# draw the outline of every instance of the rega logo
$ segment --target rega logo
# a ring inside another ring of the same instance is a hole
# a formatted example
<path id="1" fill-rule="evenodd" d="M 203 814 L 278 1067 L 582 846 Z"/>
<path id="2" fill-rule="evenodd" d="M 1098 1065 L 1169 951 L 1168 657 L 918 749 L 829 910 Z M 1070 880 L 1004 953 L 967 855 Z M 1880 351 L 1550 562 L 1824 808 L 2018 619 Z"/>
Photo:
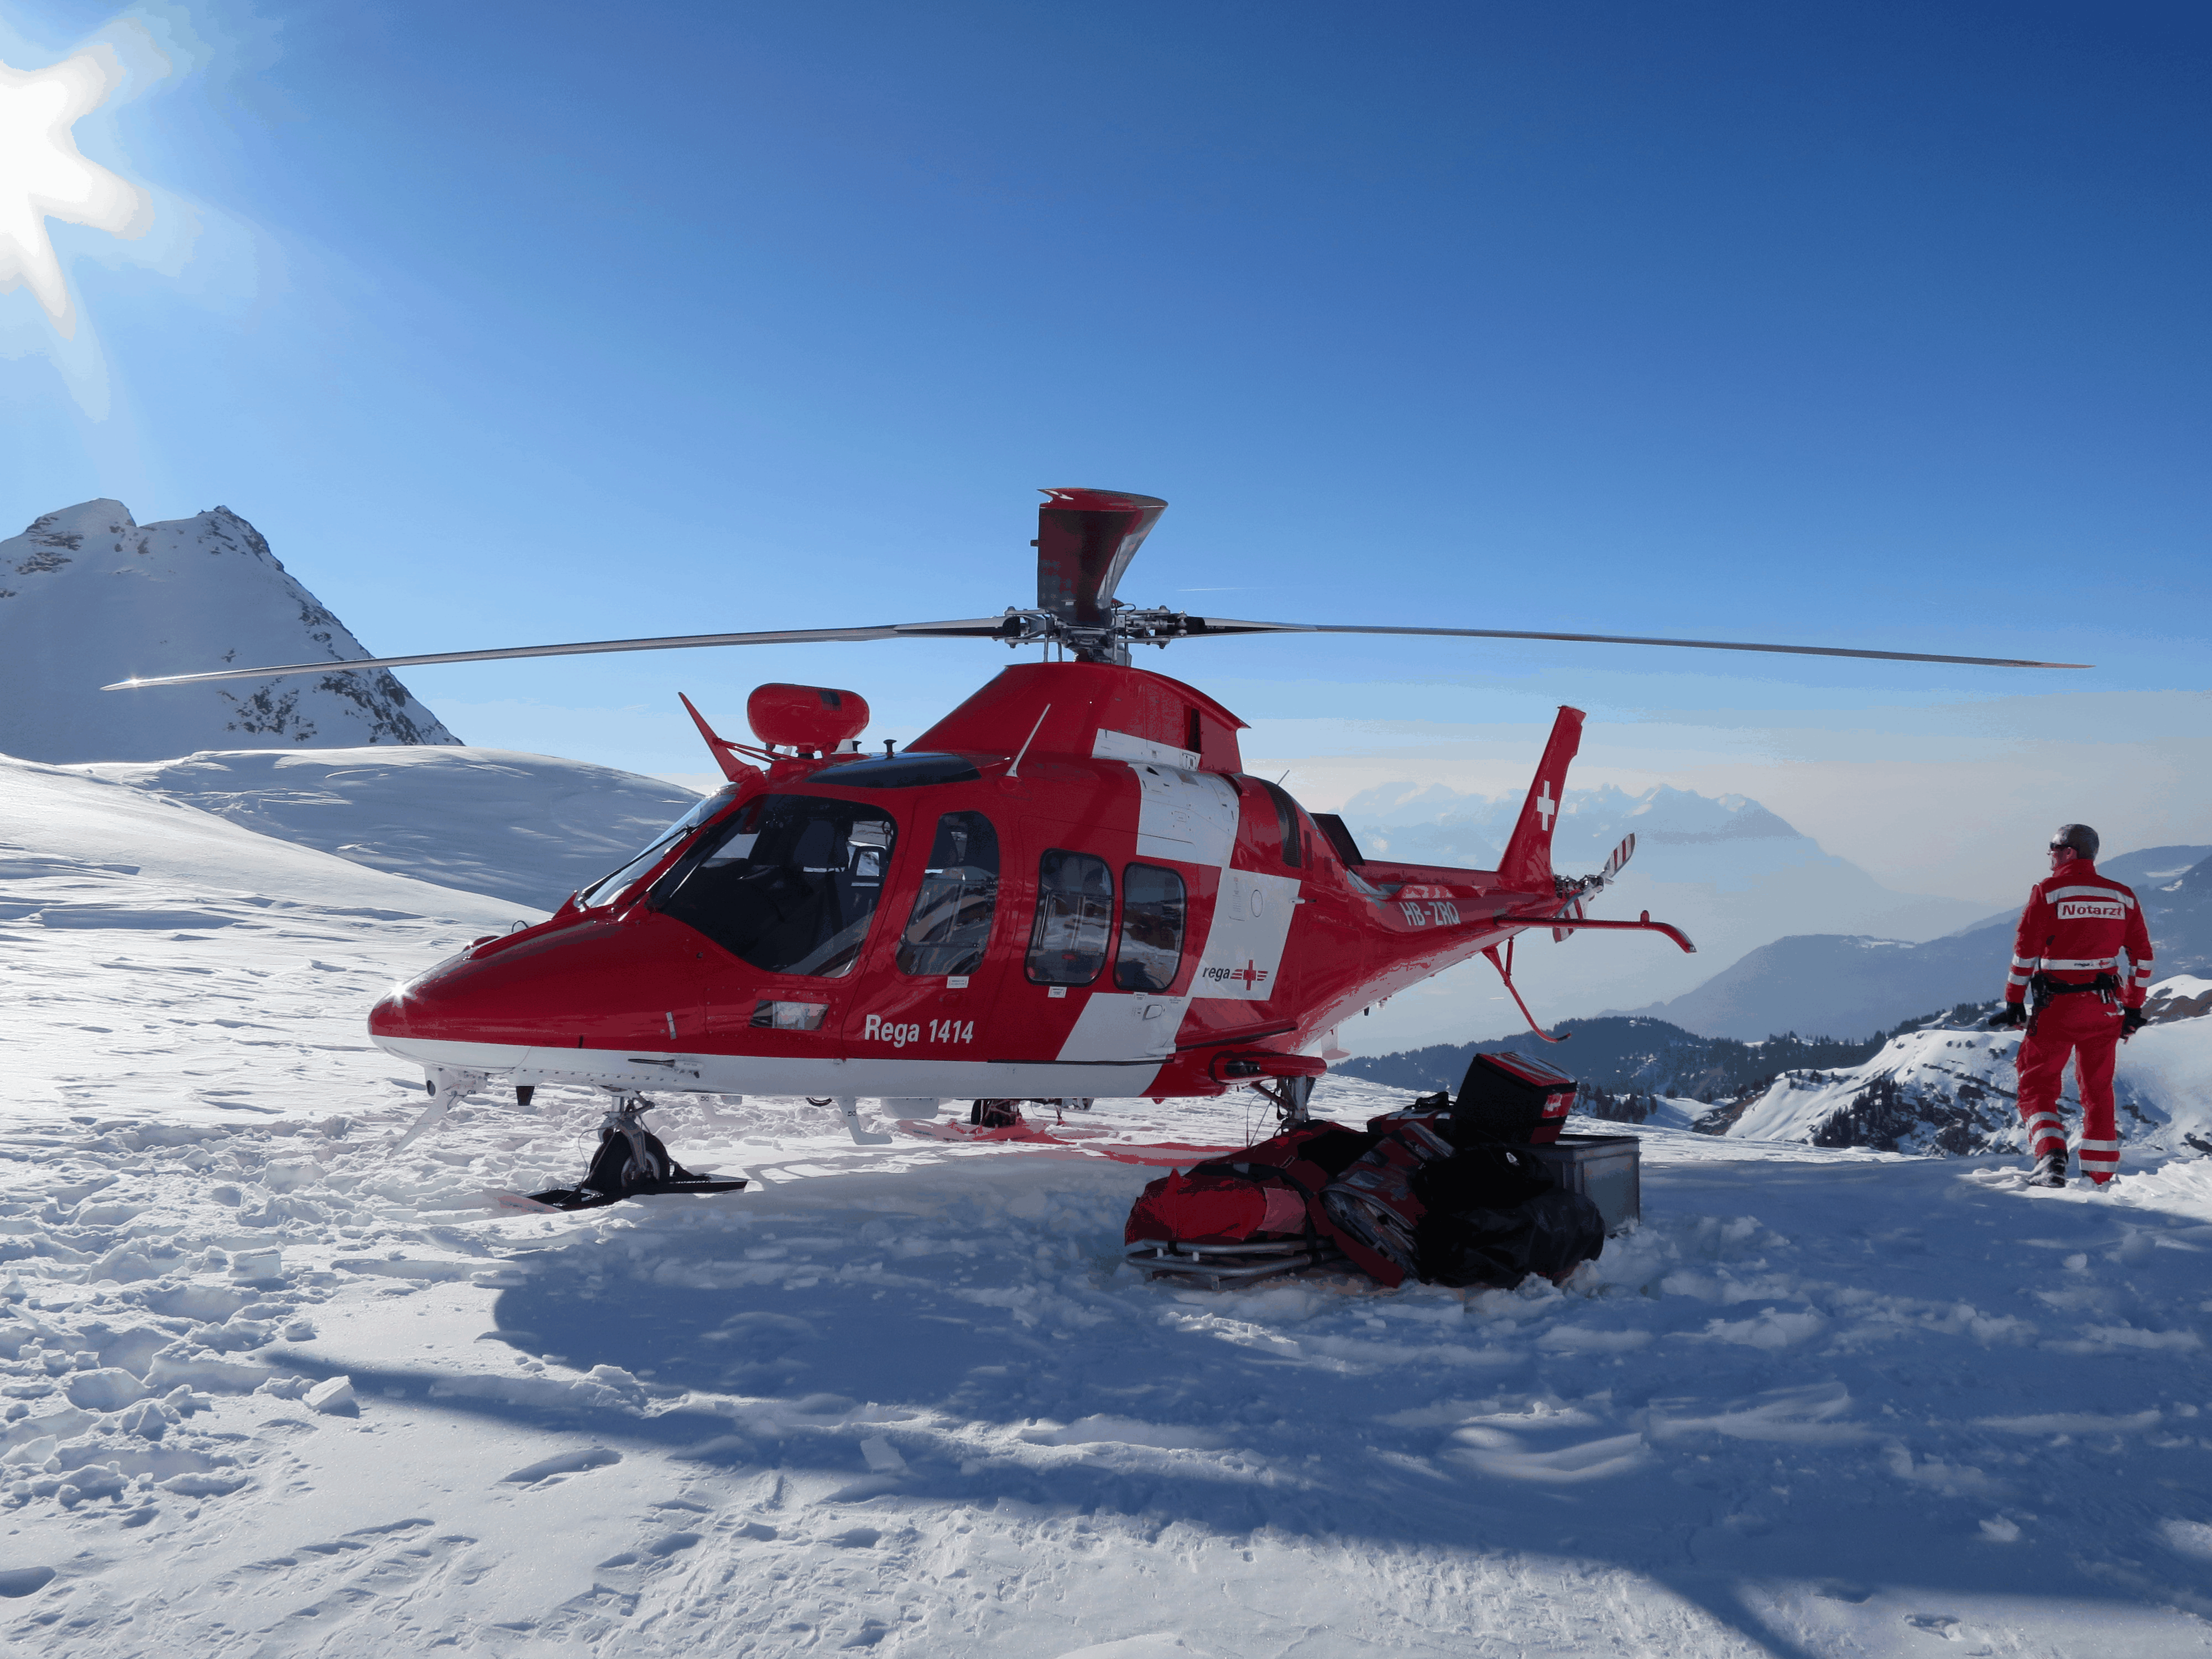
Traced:
<path id="1" fill-rule="evenodd" d="M 921 1034 L 920 1024 L 915 1023 L 896 1023 L 884 1020 L 880 1015 L 866 1016 L 862 1034 L 864 1040 L 879 1040 L 887 1042 L 896 1048 L 902 1048 L 910 1042 L 918 1042 Z"/>

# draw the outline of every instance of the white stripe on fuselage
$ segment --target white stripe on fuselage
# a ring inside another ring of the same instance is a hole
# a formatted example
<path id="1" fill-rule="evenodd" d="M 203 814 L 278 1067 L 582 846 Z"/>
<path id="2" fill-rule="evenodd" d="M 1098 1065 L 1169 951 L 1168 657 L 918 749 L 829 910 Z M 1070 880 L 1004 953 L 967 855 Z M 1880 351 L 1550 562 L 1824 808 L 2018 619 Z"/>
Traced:
<path id="1" fill-rule="evenodd" d="M 377 1036 L 372 1039 L 384 1051 L 418 1065 L 482 1073 L 521 1083 L 568 1084 L 619 1089 L 737 1095 L 805 1095 L 836 1097 L 933 1097 L 951 1098 L 1114 1097 L 1146 1094 L 1160 1070 L 1161 1060 L 1148 1058 L 1133 1063 L 950 1060 L 902 1058 L 803 1059 L 757 1055 L 653 1054 L 630 1051 L 535 1047 Z"/>
<path id="2" fill-rule="evenodd" d="M 1136 856 L 1221 869 L 1227 865 L 1234 846 L 1239 816 L 1237 792 L 1224 778 L 1147 761 L 1128 761 L 1141 793 Z"/>
<path id="3" fill-rule="evenodd" d="M 1101 990 L 1089 993 L 1076 1023 L 1055 1058 L 1058 1064 L 1146 1058 L 1162 1063 L 1171 1058 L 1189 998 L 1145 993 L 1133 994 Z"/>
<path id="4" fill-rule="evenodd" d="M 1216 870 L 1220 875 L 1208 929 L 1188 994 L 1172 997 L 1092 990 L 1057 1056 L 1057 1063 L 1169 1060 L 1188 1006 L 1194 999 L 1260 1001 L 1273 994 L 1300 885 L 1297 879 L 1231 868 L 1241 815 L 1239 793 L 1224 777 L 1167 763 L 1166 757 L 1185 754 L 1102 729 L 1094 757 L 1124 760 L 1141 790 L 1136 857 Z"/>
<path id="5" fill-rule="evenodd" d="M 1298 879 L 1231 868 L 1224 871 L 1206 941 L 1193 983 L 1194 994 L 1213 999 L 1255 1001 L 1268 1000 L 1278 988 L 1281 961 L 1298 898 Z"/>

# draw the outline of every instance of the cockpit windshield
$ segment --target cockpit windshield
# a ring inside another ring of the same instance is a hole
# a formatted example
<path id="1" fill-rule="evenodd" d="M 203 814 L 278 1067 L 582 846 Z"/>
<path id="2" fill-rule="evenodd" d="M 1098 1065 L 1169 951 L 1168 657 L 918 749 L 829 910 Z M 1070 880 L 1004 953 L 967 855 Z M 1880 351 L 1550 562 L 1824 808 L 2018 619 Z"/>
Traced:
<path id="1" fill-rule="evenodd" d="M 856 963 L 890 868 L 897 827 L 890 814 L 872 805 L 811 796 L 770 795 L 756 799 L 711 833 L 689 864 L 665 880 L 656 902 L 660 910 L 766 972 L 823 977 L 842 976 Z"/>
<path id="2" fill-rule="evenodd" d="M 702 799 L 657 837 L 641 853 L 613 872 L 590 885 L 578 895 L 578 903 L 585 908 L 611 903 L 632 884 L 648 872 L 681 838 L 728 805 L 735 799 L 738 786 L 733 783 Z"/>

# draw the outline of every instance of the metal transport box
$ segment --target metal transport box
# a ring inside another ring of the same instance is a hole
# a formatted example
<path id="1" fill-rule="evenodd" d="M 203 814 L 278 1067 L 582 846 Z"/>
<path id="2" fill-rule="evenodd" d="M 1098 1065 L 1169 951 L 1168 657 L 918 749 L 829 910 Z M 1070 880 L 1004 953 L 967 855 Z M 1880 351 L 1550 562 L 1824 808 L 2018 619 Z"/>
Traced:
<path id="1" fill-rule="evenodd" d="M 1633 1135 L 1562 1133 L 1553 1145 L 1534 1145 L 1525 1148 L 1544 1163 L 1565 1188 L 1589 1197 L 1601 1212 L 1608 1237 L 1640 1218 L 1640 1139 Z"/>

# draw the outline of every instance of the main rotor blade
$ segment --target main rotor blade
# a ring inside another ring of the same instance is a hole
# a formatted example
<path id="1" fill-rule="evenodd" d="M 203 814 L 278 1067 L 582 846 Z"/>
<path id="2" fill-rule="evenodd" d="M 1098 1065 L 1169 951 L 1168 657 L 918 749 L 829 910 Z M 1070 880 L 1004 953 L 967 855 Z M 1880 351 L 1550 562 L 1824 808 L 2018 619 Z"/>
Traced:
<path id="1" fill-rule="evenodd" d="M 1554 632 L 1422 627 L 1256 622 L 1189 617 L 1190 635 L 1271 633 L 1316 633 L 1446 636 L 1620 644 L 2022 668 L 2085 669 L 2094 665 L 2021 659 L 1838 647 Z"/>
<path id="2" fill-rule="evenodd" d="M 100 688 L 107 690 L 416 665 L 620 652 L 731 646 L 871 641 L 896 638 L 958 637 L 1003 637 L 1009 618 L 996 617 L 839 629 L 769 631 L 597 641 L 349 659 L 133 678 Z"/>

